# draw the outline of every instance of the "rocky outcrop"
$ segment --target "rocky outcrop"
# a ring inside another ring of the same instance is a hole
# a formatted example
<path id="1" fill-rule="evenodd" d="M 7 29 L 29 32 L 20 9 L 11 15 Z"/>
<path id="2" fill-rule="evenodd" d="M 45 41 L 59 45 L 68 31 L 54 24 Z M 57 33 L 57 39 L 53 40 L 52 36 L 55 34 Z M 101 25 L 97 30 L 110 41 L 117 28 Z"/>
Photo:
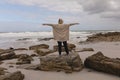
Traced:
<path id="1" fill-rule="evenodd" d="M 88 37 L 89 38 L 85 41 L 88 42 L 92 42 L 105 41 L 111 41 L 109 42 L 114 41 L 120 41 L 120 32 L 109 32 L 107 33 L 98 33 Z"/>
<path id="2" fill-rule="evenodd" d="M 79 52 L 90 51 L 94 51 L 94 49 L 92 48 L 81 48 L 83 49 L 75 50 L 75 51 Z"/>
<path id="3" fill-rule="evenodd" d="M 17 66 L 17 68 L 30 70 L 40 70 L 40 64 L 25 64 Z"/>
<path id="4" fill-rule="evenodd" d="M 0 49 L 0 53 L 2 51 L 4 51 L 4 49 Z"/>
<path id="5" fill-rule="evenodd" d="M 16 50 L 29 50 L 26 48 L 16 48 L 18 49 L 13 49 Z"/>
<path id="6" fill-rule="evenodd" d="M 24 79 L 24 75 L 19 71 L 17 71 L 13 73 L 9 73 L 5 75 L 0 76 L 0 80 L 23 80 Z"/>
<path id="7" fill-rule="evenodd" d="M 71 51 L 76 48 L 75 44 L 68 43 L 68 47 L 69 51 Z M 53 46 L 54 51 L 58 51 L 58 45 L 54 45 L 56 46 Z M 62 51 L 65 51 L 64 46 L 62 46 Z"/>
<path id="8" fill-rule="evenodd" d="M 36 53 L 41 56 L 44 56 L 48 54 L 54 52 L 52 50 L 48 49 L 38 49 L 34 51 L 36 52 Z"/>
<path id="9" fill-rule="evenodd" d="M 32 38 L 21 38 L 23 39 L 19 39 L 16 41 L 21 41 L 30 40 Z"/>
<path id="10" fill-rule="evenodd" d="M 18 65 L 23 64 L 30 64 L 33 59 L 32 57 L 26 54 L 23 54 L 19 56 L 18 61 L 16 64 L 20 64 Z"/>
<path id="11" fill-rule="evenodd" d="M 115 58 L 117 59 L 113 58 L 110 58 L 105 56 L 100 52 L 97 53 L 87 58 L 84 63 L 87 68 L 90 68 L 95 70 L 109 73 L 114 74 L 120 76 L 120 58 Z"/>
<path id="12" fill-rule="evenodd" d="M 4 70 L 8 70 L 6 68 L 0 67 L 0 80 L 23 80 L 24 79 L 24 75 L 19 71 L 13 72 L 15 73 L 10 73 Z"/>
<path id="13" fill-rule="evenodd" d="M 31 54 L 30 56 L 33 57 L 37 57 L 39 55 L 35 54 Z"/>
<path id="14" fill-rule="evenodd" d="M 0 55 L 0 62 L 2 60 L 6 60 L 16 58 L 16 56 L 15 52 L 11 51 L 9 53 L 5 53 Z"/>
<path id="15" fill-rule="evenodd" d="M 11 53 L 17 50 L 29 50 L 26 48 L 17 48 L 15 49 L 11 47 L 8 49 L 0 49 L 0 55 L 8 53 Z"/>
<path id="16" fill-rule="evenodd" d="M 8 49 L 4 49 L 6 50 L 1 50 L 0 53 L 0 55 L 7 53 L 13 52 L 15 50 Z"/>
<path id="17" fill-rule="evenodd" d="M 38 45 L 30 46 L 29 49 L 31 50 L 44 49 L 48 49 L 49 47 L 49 45 L 45 44 L 42 44 Z"/>
<path id="18" fill-rule="evenodd" d="M 0 67 L 0 75 L 3 75 L 7 72 L 4 70 L 8 70 L 6 68 Z M 1 80 L 1 79 L 0 78 L 0 80 Z"/>
<path id="19" fill-rule="evenodd" d="M 81 71 L 83 68 L 83 64 L 81 60 L 79 55 L 75 52 L 73 53 L 68 54 L 70 55 L 66 55 L 64 54 L 60 56 L 56 54 L 53 54 L 45 56 L 40 57 L 40 70 L 47 71 L 63 71 L 67 73 L 70 73 L 74 71 Z"/>
<path id="20" fill-rule="evenodd" d="M 48 38 L 38 38 L 38 41 L 48 41 L 54 38 L 52 37 Z"/>

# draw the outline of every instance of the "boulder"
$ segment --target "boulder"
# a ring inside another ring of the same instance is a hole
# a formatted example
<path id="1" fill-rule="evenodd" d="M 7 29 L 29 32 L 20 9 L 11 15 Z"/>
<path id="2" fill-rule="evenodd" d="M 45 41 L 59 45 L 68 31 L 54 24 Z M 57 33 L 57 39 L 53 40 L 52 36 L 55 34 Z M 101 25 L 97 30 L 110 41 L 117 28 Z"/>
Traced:
<path id="1" fill-rule="evenodd" d="M 87 58 L 86 59 L 84 63 L 87 68 L 90 68 L 95 70 L 109 73 L 114 74 L 120 76 L 120 58 L 110 58 L 103 55 L 102 52 L 99 52 Z"/>
<path id="2" fill-rule="evenodd" d="M 8 70 L 6 68 L 0 67 L 0 75 L 3 75 L 7 72 L 4 70 Z M 1 80 L 1 79 L 0 78 L 0 80 Z"/>
<path id="3" fill-rule="evenodd" d="M 69 51 L 71 51 L 76 48 L 75 44 L 68 43 L 68 47 Z M 54 45 L 54 47 L 53 45 L 54 51 L 58 51 L 58 45 Z M 62 51 L 65 51 L 64 46 L 62 46 Z"/>
<path id="4" fill-rule="evenodd" d="M 66 55 L 64 54 L 60 56 L 56 54 L 53 54 L 45 56 L 40 57 L 40 68 L 39 66 L 40 70 L 47 71 L 63 71 L 67 73 L 70 73 L 74 71 L 81 71 L 83 68 L 83 64 L 81 60 L 79 55 L 75 52 L 72 52 L 68 55 Z"/>
<path id="5" fill-rule="evenodd" d="M 16 50 L 29 50 L 26 48 L 16 48 L 18 49 L 13 49 Z"/>
<path id="6" fill-rule="evenodd" d="M 52 50 L 46 49 L 38 49 L 34 51 L 36 52 L 36 53 L 41 56 L 44 56 L 48 54 L 54 52 Z"/>
<path id="7" fill-rule="evenodd" d="M 30 56 L 33 57 L 37 57 L 39 55 L 35 54 L 31 54 Z"/>
<path id="8" fill-rule="evenodd" d="M 1 54 L 0 56 L 0 60 L 4 60 L 16 58 L 16 56 L 15 52 L 11 51 L 12 52 Z"/>
<path id="9" fill-rule="evenodd" d="M 26 54 L 22 54 L 18 59 L 18 63 L 17 61 L 16 64 L 30 64 L 33 59 L 32 57 Z"/>
<path id="10" fill-rule="evenodd" d="M 4 49 L 0 49 L 0 53 L 2 51 L 4 51 Z"/>
<path id="11" fill-rule="evenodd" d="M 39 66 L 40 68 L 40 64 L 25 64 L 17 66 L 17 68 L 30 70 L 40 70 Z"/>
<path id="12" fill-rule="evenodd" d="M 0 61 L 0 65 L 4 63 L 5 62 Z"/>
<path id="13" fill-rule="evenodd" d="M 92 42 L 105 41 L 110 41 L 108 42 L 115 41 L 120 41 L 120 32 L 110 32 L 106 33 L 101 33 L 93 34 L 91 37 L 90 35 L 86 41 L 87 42 Z"/>
<path id="14" fill-rule="evenodd" d="M 52 37 L 48 38 L 38 38 L 38 41 L 48 41 L 54 38 Z"/>
<path id="15" fill-rule="evenodd" d="M 1 50 L 0 52 L 0 56 L 1 54 L 10 53 L 14 51 L 15 50 L 8 49 L 4 49 L 6 50 Z"/>
<path id="16" fill-rule="evenodd" d="M 45 44 L 42 44 L 38 45 L 30 46 L 29 49 L 31 50 L 44 49 L 48 49 L 49 47 L 49 45 Z"/>
<path id="17" fill-rule="evenodd" d="M 9 73 L 5 75 L 0 76 L 0 80 L 23 80 L 24 79 L 24 75 L 19 71 L 17 71 L 13 73 Z"/>
<path id="18" fill-rule="evenodd" d="M 21 41 L 30 40 L 32 38 L 21 38 L 23 39 L 19 39 L 16 41 Z"/>

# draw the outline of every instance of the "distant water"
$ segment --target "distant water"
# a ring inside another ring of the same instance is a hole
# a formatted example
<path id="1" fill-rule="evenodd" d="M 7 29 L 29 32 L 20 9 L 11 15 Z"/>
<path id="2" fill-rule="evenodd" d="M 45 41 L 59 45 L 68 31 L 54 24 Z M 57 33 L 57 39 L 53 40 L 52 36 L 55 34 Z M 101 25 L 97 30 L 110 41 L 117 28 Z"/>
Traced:
<path id="1" fill-rule="evenodd" d="M 24 42 L 28 43 L 29 42 L 30 43 L 35 42 L 39 42 L 38 39 L 41 38 L 39 39 L 45 38 L 49 38 L 53 37 L 53 33 L 50 31 L 45 31 L 47 32 L 41 31 L 43 32 L 8 32 L 0 33 L 0 47 L 1 47 L 5 46 L 3 47 L 10 45 L 19 43 L 19 44 L 23 44 L 22 43 Z M 93 34 L 94 34 L 102 32 L 102 33 L 109 32 L 114 32 L 116 31 L 108 30 L 91 30 L 81 31 L 77 31 L 73 30 L 75 31 L 70 31 L 70 41 L 85 41 L 87 38 L 89 36 Z M 21 40 L 21 43 L 20 42 L 19 39 L 24 39 L 25 37 L 27 39 L 25 41 L 23 40 L 23 42 Z"/>

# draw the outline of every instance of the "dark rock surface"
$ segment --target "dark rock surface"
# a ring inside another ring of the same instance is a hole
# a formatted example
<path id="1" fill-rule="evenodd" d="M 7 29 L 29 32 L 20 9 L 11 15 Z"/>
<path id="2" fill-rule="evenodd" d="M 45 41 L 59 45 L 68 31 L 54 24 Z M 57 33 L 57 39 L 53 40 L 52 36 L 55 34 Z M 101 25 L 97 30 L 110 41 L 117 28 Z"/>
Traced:
<path id="1" fill-rule="evenodd" d="M 7 72 L 4 70 L 8 70 L 6 68 L 0 67 L 0 75 L 3 75 Z"/>
<path id="2" fill-rule="evenodd" d="M 17 68 L 30 70 L 40 70 L 40 64 L 33 64 L 35 65 L 31 64 L 25 64 L 17 66 Z"/>
<path id="3" fill-rule="evenodd" d="M 26 48 L 16 48 L 18 49 L 13 49 L 16 50 L 29 50 Z"/>
<path id="4" fill-rule="evenodd" d="M 11 51 L 9 53 L 5 53 L 0 55 L 0 61 L 3 60 L 13 59 L 17 57 L 16 56 L 15 52 Z"/>
<path id="5" fill-rule="evenodd" d="M 18 61 L 16 64 L 30 64 L 33 59 L 32 57 L 26 54 L 23 54 L 19 56 Z"/>
<path id="6" fill-rule="evenodd" d="M 19 71 L 17 71 L 13 73 L 9 73 L 5 75 L 0 76 L 0 80 L 23 80 L 24 79 L 24 75 Z"/>
<path id="7" fill-rule="evenodd" d="M 39 49 L 35 50 L 36 53 L 41 56 L 44 56 L 53 52 L 53 50 L 47 49 Z"/>
<path id="8" fill-rule="evenodd" d="M 45 44 L 42 44 L 38 45 L 30 46 L 29 49 L 31 50 L 44 49 L 48 49 L 49 47 L 49 45 Z"/>
<path id="9" fill-rule="evenodd" d="M 75 52 L 73 53 L 68 54 L 70 55 L 66 55 L 64 54 L 60 56 L 55 54 L 53 54 L 49 55 L 40 57 L 40 70 L 47 71 L 63 71 L 67 73 L 72 73 L 74 71 L 81 71 L 83 68 L 83 64 L 81 60 L 79 55 Z"/>
<path id="10" fill-rule="evenodd" d="M 48 41 L 55 38 L 51 37 L 49 38 L 38 38 L 38 41 Z"/>
<path id="11" fill-rule="evenodd" d="M 92 42 L 105 41 L 110 41 L 108 42 L 115 41 L 120 41 L 120 32 L 109 32 L 107 33 L 98 33 L 88 37 L 89 38 L 85 41 L 88 42 Z"/>
<path id="12" fill-rule="evenodd" d="M 7 53 L 13 52 L 14 50 L 9 49 L 5 49 L 0 51 L 0 55 Z"/>
<path id="13" fill-rule="evenodd" d="M 30 40 L 32 38 L 21 38 L 23 39 L 19 39 L 16 41 L 21 41 Z"/>
<path id="14" fill-rule="evenodd" d="M 100 52 L 97 53 L 87 58 L 84 63 L 87 68 L 90 68 L 95 70 L 109 73 L 114 74 L 120 76 L 120 58 L 110 58 L 105 56 Z"/>

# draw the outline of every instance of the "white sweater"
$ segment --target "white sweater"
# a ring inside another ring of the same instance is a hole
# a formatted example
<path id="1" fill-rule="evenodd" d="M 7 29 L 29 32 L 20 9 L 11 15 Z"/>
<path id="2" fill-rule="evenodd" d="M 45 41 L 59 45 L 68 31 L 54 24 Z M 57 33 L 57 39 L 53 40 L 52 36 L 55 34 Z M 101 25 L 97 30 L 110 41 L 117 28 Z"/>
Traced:
<path id="1" fill-rule="evenodd" d="M 69 30 L 70 24 L 52 24 L 53 31 L 54 39 L 58 41 L 65 41 L 69 40 Z"/>

